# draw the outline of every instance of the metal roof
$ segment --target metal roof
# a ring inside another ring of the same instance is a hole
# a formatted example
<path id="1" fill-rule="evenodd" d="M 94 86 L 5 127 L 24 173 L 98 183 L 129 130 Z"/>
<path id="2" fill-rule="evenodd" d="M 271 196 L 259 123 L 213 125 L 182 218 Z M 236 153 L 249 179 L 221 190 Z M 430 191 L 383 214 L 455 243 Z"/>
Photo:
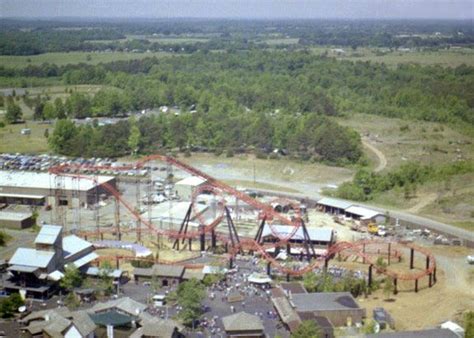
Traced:
<path id="1" fill-rule="evenodd" d="M 363 207 L 357 206 L 351 206 L 344 211 L 351 214 L 357 215 L 364 219 L 370 219 L 378 215 L 381 215 L 381 213 L 377 211 Z"/>
<path id="2" fill-rule="evenodd" d="M 349 292 L 329 292 L 327 293 L 315 293 L 297 294 L 293 294 L 291 300 L 295 306 L 298 312 L 325 311 L 332 311 L 352 309 L 361 309 L 353 297 Z"/>
<path id="3" fill-rule="evenodd" d="M 71 235 L 63 238 L 62 245 L 63 243 L 63 250 L 65 254 L 65 259 L 67 259 L 72 256 L 80 252 L 90 248 L 92 247 L 92 243 L 82 239 L 79 237 L 75 235 Z"/>
<path id="4" fill-rule="evenodd" d="M 96 313 L 109 311 L 115 309 L 129 314 L 135 316 L 137 316 L 144 311 L 147 307 L 147 305 L 143 304 L 132 299 L 128 297 L 124 297 L 117 299 L 113 300 L 103 303 L 99 303 L 94 306 L 91 310 L 92 312 Z"/>
<path id="5" fill-rule="evenodd" d="M 336 208 L 343 209 L 349 208 L 349 207 L 353 205 L 353 203 L 342 200 L 331 198 L 325 197 L 318 201 L 317 204 L 323 205 Z"/>
<path id="6" fill-rule="evenodd" d="M 38 250 L 29 248 L 18 248 L 12 257 L 9 261 L 9 265 L 20 265 L 34 267 L 43 268 L 47 267 L 51 260 L 55 254 L 54 252 Z"/>
<path id="7" fill-rule="evenodd" d="M 103 270 L 97 267 L 89 267 L 86 272 L 87 275 L 94 276 L 99 276 Z M 116 279 L 121 277 L 123 273 L 123 271 L 119 269 L 114 269 L 116 270 L 111 270 L 108 272 L 108 276 Z"/>
<path id="8" fill-rule="evenodd" d="M 54 244 L 60 235 L 62 231 L 62 227 L 61 226 L 53 225 L 46 225 L 46 224 L 41 227 L 40 231 L 35 240 L 35 244 Z"/>
<path id="9" fill-rule="evenodd" d="M 93 261 L 99 257 L 95 252 L 92 252 L 82 257 L 77 260 L 73 261 L 72 264 L 74 264 L 76 268 L 79 268 Z"/>
<path id="10" fill-rule="evenodd" d="M 315 241 L 330 242 L 333 236 L 333 229 L 329 228 L 324 228 L 306 227 L 308 233 L 311 240 Z M 272 228 L 279 234 L 284 237 L 290 235 L 294 230 L 294 226 L 284 225 L 274 225 L 271 227 L 266 223 L 264 229 L 262 233 L 262 237 L 273 235 Z M 296 240 L 304 240 L 304 235 L 302 227 L 299 227 L 291 239 Z"/>
<path id="11" fill-rule="evenodd" d="M 190 176 L 186 178 L 179 181 L 174 184 L 177 185 L 183 185 L 194 186 L 198 186 L 206 182 L 206 179 L 200 177 L 194 176 Z"/>
<path id="12" fill-rule="evenodd" d="M 0 170 L 0 186 L 27 188 L 50 189 L 54 189 L 58 188 L 66 190 L 72 190 L 87 191 L 97 186 L 94 182 L 95 178 L 99 184 L 107 182 L 115 178 L 111 176 L 90 176 L 84 175 L 79 178 L 68 176 L 59 176 L 54 174 L 23 171 L 10 171 Z"/>
<path id="13" fill-rule="evenodd" d="M 22 213 L 6 212 L 2 212 L 4 211 L 0 212 L 0 220 L 13 221 L 22 221 L 31 217 L 32 215 L 32 213 Z"/>

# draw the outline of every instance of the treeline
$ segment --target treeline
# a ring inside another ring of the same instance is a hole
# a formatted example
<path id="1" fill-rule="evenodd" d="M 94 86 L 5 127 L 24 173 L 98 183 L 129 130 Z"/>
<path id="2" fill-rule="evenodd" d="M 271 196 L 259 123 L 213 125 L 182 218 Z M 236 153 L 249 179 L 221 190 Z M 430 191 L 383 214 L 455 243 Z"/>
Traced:
<path id="1" fill-rule="evenodd" d="M 451 176 L 461 174 L 470 173 L 474 172 L 474 161 L 460 161 L 435 167 L 427 165 L 422 165 L 418 163 L 408 163 L 403 165 L 391 172 L 381 174 L 362 169 L 357 172 L 352 181 L 343 183 L 336 191 L 336 196 L 345 199 L 360 201 L 366 201 L 372 199 L 375 194 L 387 191 L 399 187 L 404 188 L 406 197 L 410 197 L 413 191 L 416 191 L 416 187 L 429 181 L 440 181 L 449 179 Z"/>
<path id="2" fill-rule="evenodd" d="M 35 29 L 30 31 L 16 30 L 6 30 L 0 31 L 0 55 L 32 55 L 50 52 L 63 52 L 74 51 L 93 50 L 94 43 L 87 42 L 90 40 L 113 40 L 126 38 L 125 36 L 115 30 L 98 28 L 92 29 L 87 28 L 67 30 L 68 29 Z"/>
<path id="3" fill-rule="evenodd" d="M 264 113 L 242 114 L 238 111 L 226 113 L 212 111 L 206 114 L 202 113 L 191 114 L 146 116 L 135 120 L 122 120 L 112 125 L 100 126 L 96 123 L 77 126 L 68 119 L 59 120 L 49 140 L 50 145 L 56 153 L 71 156 L 102 157 L 115 157 L 137 152 L 141 154 L 164 152 L 174 149 L 183 151 L 190 150 L 213 151 L 218 154 L 224 150 L 229 154 L 236 152 L 253 151 L 261 156 L 265 156 L 275 148 L 286 149 L 294 159 L 325 161 L 342 164 L 357 162 L 362 154 L 359 135 L 347 128 L 341 126 L 328 118 L 315 113 L 309 113 L 299 117 L 289 115 L 273 116 Z"/>

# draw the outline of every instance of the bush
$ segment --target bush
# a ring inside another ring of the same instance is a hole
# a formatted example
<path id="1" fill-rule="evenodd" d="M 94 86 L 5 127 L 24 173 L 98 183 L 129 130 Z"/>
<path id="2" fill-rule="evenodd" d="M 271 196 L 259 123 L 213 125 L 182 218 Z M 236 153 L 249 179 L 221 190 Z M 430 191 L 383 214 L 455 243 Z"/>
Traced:
<path id="1" fill-rule="evenodd" d="M 223 150 L 220 148 L 216 148 L 214 152 L 214 155 L 217 157 L 219 157 L 221 154 L 222 156 Z"/>
<path id="2" fill-rule="evenodd" d="M 261 151 L 257 151 L 255 155 L 257 159 L 267 159 L 268 157 L 266 153 L 265 155 L 265 153 Z"/>
<path id="3" fill-rule="evenodd" d="M 226 157 L 229 158 L 235 157 L 234 156 L 234 151 L 231 149 L 227 149 L 226 153 Z"/>

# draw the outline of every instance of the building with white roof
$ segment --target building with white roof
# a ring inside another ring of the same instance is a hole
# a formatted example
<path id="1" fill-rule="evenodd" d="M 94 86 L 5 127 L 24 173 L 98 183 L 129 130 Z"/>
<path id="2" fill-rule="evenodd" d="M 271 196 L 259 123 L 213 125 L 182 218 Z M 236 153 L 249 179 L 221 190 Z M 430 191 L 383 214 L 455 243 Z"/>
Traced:
<path id="1" fill-rule="evenodd" d="M 70 176 L 61 176 L 53 174 L 41 172 L 17 171 L 10 171 L 0 170 L 0 203 L 15 204 L 24 204 L 43 205 L 44 203 L 76 206 L 96 203 L 97 195 L 104 194 L 109 194 L 108 190 L 104 188 L 104 185 L 116 186 L 115 177 L 109 176 L 92 176 L 82 175 L 81 178 Z"/>
<path id="2" fill-rule="evenodd" d="M 62 233 L 62 227 L 54 225 L 43 225 L 34 242 L 36 248 L 18 248 L 8 262 L 8 270 L 12 277 L 4 283 L 5 289 L 10 292 L 24 290 L 31 296 L 43 298 L 49 296 L 55 292 L 57 288 L 57 282 L 63 277 L 64 265 L 73 264 L 77 267 L 83 270 L 94 260 L 98 257 L 94 250 L 92 244 L 74 235 L 63 238 Z"/>
<path id="3" fill-rule="evenodd" d="M 290 242 L 301 243 L 304 239 L 303 227 L 301 226 L 295 231 L 295 227 L 287 225 L 274 225 L 270 227 L 267 223 L 265 225 L 261 236 L 264 241 L 270 242 L 278 239 L 278 237 L 282 238 L 286 238 L 294 232 L 290 239 Z M 310 239 L 313 244 L 327 246 L 332 244 L 335 240 L 335 236 L 333 228 L 321 227 L 306 227 Z"/>
<path id="4" fill-rule="evenodd" d="M 31 212 L 27 213 L 8 212 L 2 211 L 0 213 L 0 227 L 3 227 L 17 229 L 22 229 L 30 227 L 34 225 L 34 221 Z"/>
<path id="5" fill-rule="evenodd" d="M 351 206 L 345 210 L 346 216 L 363 221 L 367 221 L 368 222 L 372 221 L 376 223 L 384 223 L 386 220 L 386 216 L 381 213 L 381 212 L 370 209 L 364 207 L 358 206 L 352 205 L 354 206 Z"/>
<path id="6" fill-rule="evenodd" d="M 353 203 L 346 201 L 333 198 L 330 198 L 327 197 L 323 198 L 317 202 L 317 206 L 325 212 L 336 214 L 344 214 L 345 210 L 346 209 L 353 205 Z"/>
<path id="7" fill-rule="evenodd" d="M 203 178 L 195 176 L 191 176 L 186 178 L 175 183 L 175 189 L 176 193 L 180 199 L 188 201 L 190 201 L 195 190 L 201 186 L 206 184 L 206 180 Z"/>

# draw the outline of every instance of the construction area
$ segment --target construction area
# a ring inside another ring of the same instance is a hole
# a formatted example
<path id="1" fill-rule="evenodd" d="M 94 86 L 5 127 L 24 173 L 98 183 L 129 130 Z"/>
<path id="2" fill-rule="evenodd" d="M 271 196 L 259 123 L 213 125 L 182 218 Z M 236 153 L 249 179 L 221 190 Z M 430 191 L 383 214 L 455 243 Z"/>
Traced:
<path id="1" fill-rule="evenodd" d="M 461 289 L 451 286 L 455 278 L 451 272 L 466 263 L 461 260 L 449 268 L 449 259 L 442 255 L 439 261 L 439 244 L 453 249 L 456 260 L 469 250 L 461 245 L 469 245 L 470 241 L 447 237 L 424 228 L 403 225 L 388 215 L 366 207 L 330 198 L 315 200 L 250 191 L 232 187 L 177 159 L 161 155 L 153 155 L 138 162 L 108 163 L 97 165 L 74 163 L 56 165 L 41 173 L 10 171 L 0 172 L 1 216 L 21 223 L 9 227 L 26 228 L 20 220 L 37 213 L 37 224 L 56 224 L 62 234 L 78 237 L 95 251 L 85 251 L 84 272 L 91 276 L 99 274 L 99 266 L 107 260 L 115 269 L 111 274 L 118 282 L 127 275 L 138 283 L 144 278 L 160 276 L 164 288 L 201 274 L 203 267 L 212 266 L 231 271 L 251 262 L 261 275 L 255 280 L 270 280 L 264 283 L 299 282 L 306 273 L 328 274 L 341 278 L 348 273 L 366 281 L 369 287 L 388 279 L 394 285 L 389 291 L 398 301 L 386 303 L 386 308 L 397 321 L 397 328 L 420 329 L 456 315 L 474 301 L 468 282 Z M 433 318 L 413 320 L 420 312 L 419 304 L 406 311 L 410 299 L 443 296 L 449 297 L 454 291 L 465 296 L 462 302 L 446 311 L 437 311 Z M 364 317 L 379 305 L 382 297 L 381 290 L 358 300 L 365 310 L 356 315 Z M 54 278 L 60 278 L 61 271 L 49 268 L 43 274 L 48 281 L 48 291 L 37 284 L 30 292 L 55 292 Z M 9 272 L 31 273 L 33 268 L 10 262 Z M 152 268 L 138 270 L 131 265 L 138 260 L 152 264 Z M 346 326 L 348 314 L 339 321 L 334 327 Z M 466 265 L 466 281 L 473 280 Z M 287 330 L 291 331 L 291 325 L 283 321 Z M 274 305 L 281 318 L 279 305 Z"/>

